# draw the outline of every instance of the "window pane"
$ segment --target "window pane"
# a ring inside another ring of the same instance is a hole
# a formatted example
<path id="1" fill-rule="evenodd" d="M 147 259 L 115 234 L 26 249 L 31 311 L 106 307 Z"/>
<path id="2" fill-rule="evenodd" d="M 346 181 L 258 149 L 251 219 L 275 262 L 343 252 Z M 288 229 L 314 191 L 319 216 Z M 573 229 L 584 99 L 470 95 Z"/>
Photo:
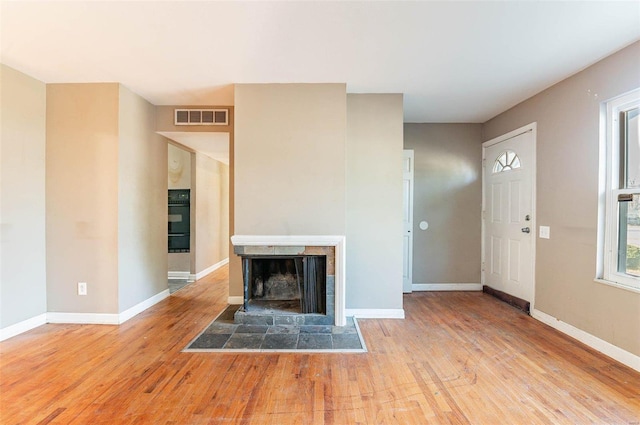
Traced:
<path id="1" fill-rule="evenodd" d="M 638 124 L 639 122 L 639 108 L 635 108 L 625 113 L 626 118 L 625 133 L 626 154 L 625 155 L 626 159 L 625 163 L 626 169 L 626 188 L 640 188 L 640 129 Z"/>
<path id="2" fill-rule="evenodd" d="M 509 151 L 502 152 L 494 162 L 493 171 L 494 174 L 497 173 L 513 170 L 521 167 L 520 159 L 514 151 L 508 150 Z"/>
<path id="3" fill-rule="evenodd" d="M 618 272 L 640 277 L 640 194 L 633 194 L 633 201 L 623 202 L 619 202 L 619 239 L 618 262 Z"/>

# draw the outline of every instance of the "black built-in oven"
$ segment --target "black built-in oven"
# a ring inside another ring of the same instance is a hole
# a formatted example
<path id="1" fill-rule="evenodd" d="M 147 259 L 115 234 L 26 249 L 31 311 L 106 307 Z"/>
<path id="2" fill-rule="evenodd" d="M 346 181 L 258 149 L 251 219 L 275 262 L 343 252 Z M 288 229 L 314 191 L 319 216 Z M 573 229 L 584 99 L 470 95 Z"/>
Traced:
<path id="1" fill-rule="evenodd" d="M 173 189 L 168 191 L 168 252 L 189 252 L 190 248 L 190 189 Z"/>

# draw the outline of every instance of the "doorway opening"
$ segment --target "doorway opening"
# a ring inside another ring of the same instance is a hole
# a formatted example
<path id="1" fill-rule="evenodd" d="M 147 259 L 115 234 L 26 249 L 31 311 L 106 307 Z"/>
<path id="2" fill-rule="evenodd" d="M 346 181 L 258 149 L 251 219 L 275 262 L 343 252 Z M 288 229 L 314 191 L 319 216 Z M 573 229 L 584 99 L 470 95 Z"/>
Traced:
<path id="1" fill-rule="evenodd" d="M 170 199 L 168 210 L 168 279 L 170 292 L 174 293 L 228 263 L 229 255 L 230 217 L 230 178 L 229 155 L 230 133 L 226 132 L 158 132 L 167 138 L 168 148 L 167 164 L 169 197 L 181 197 L 178 201 Z"/>

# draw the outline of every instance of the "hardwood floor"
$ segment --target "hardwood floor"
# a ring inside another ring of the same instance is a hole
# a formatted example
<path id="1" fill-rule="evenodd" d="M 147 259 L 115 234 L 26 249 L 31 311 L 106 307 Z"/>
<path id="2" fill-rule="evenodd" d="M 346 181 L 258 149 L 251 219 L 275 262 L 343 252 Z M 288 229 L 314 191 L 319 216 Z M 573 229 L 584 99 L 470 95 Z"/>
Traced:
<path id="1" fill-rule="evenodd" d="M 416 293 L 404 297 L 406 320 L 359 320 L 369 353 L 359 354 L 184 353 L 180 352 L 227 304 L 227 268 L 196 282 L 120 326 L 86 325 L 46 325 L 0 343 L 0 424 L 422 424 L 638 424 L 640 416 L 640 373 L 621 365 L 483 293 Z"/>

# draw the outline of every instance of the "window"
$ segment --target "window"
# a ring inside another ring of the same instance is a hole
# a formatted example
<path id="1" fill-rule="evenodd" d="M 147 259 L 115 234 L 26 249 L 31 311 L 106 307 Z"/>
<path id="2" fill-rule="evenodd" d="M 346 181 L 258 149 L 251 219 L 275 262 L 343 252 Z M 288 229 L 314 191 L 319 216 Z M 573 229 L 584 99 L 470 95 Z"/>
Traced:
<path id="1" fill-rule="evenodd" d="M 512 170 L 515 169 L 520 168 L 521 164 L 520 160 L 517 154 L 510 150 L 501 153 L 495 161 L 492 172 L 494 174 Z"/>
<path id="2" fill-rule="evenodd" d="M 607 103 L 606 162 L 606 200 L 604 226 L 605 236 L 602 278 L 607 281 L 640 290 L 640 129 L 639 125 L 640 115 L 640 89 Z"/>

